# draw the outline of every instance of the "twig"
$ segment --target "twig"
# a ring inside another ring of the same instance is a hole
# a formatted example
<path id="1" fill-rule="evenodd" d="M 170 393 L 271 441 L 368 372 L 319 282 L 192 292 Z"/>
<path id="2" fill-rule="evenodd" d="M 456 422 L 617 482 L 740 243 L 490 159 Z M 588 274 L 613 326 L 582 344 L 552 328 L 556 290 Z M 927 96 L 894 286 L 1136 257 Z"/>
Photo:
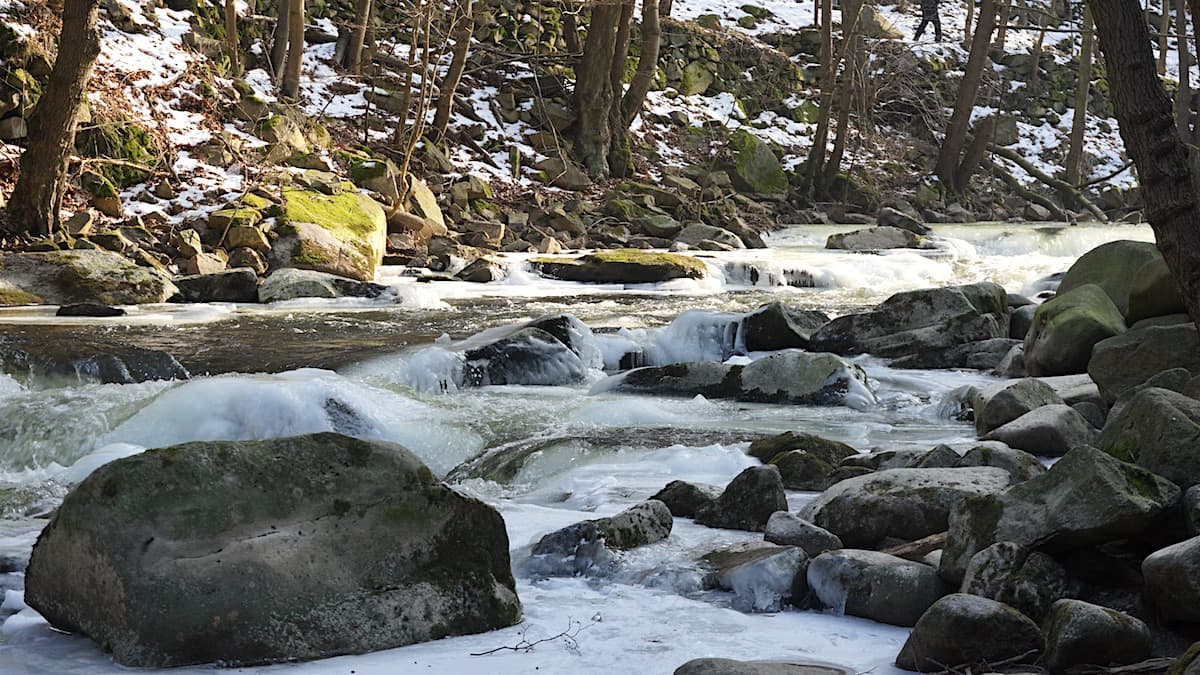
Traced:
<path id="1" fill-rule="evenodd" d="M 531 641 L 526 638 L 528 627 L 522 628 L 518 633 L 520 640 L 514 645 L 505 645 L 481 652 L 468 654 L 472 656 L 483 656 L 505 651 L 510 651 L 520 653 L 528 653 L 537 645 L 562 639 L 570 650 L 579 647 L 576 638 L 580 632 L 587 628 L 582 622 L 568 619 L 569 625 L 567 629 L 553 636 Z"/>

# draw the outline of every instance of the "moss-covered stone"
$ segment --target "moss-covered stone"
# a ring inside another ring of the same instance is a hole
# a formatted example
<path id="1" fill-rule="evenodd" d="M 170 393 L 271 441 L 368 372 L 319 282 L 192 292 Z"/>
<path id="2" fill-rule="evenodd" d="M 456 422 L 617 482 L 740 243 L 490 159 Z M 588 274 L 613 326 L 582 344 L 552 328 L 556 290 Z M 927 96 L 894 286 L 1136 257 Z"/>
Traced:
<path id="1" fill-rule="evenodd" d="M 386 244 L 387 226 L 386 217 L 382 207 L 366 195 L 353 191 L 347 191 L 332 195 L 312 190 L 285 187 L 282 224 L 276 231 L 281 235 L 272 248 L 271 257 L 274 267 L 297 267 L 324 272 L 363 281 L 371 281 L 381 263 Z"/>
<path id="2" fill-rule="evenodd" d="M 96 249 L 37 253 L 19 253 L 0 255 L 0 287 L 10 289 L 10 297 L 16 298 L 15 292 L 23 293 L 19 298 L 26 300 L 36 297 L 49 304 L 93 303 L 107 305 L 156 303 L 165 301 L 178 293 L 174 285 L 164 276 L 152 270 L 138 266 L 125 257 L 103 250 Z"/>
<path id="3" fill-rule="evenodd" d="M 1040 306 L 1035 313 L 1030 329 L 1025 339 L 1025 362 L 1029 374 L 1035 376 L 1085 373 L 1095 345 L 1103 340 L 1124 333 L 1126 328 L 1122 314 L 1102 287 L 1094 284 L 1085 284 L 1060 294 Z"/>
<path id="4" fill-rule="evenodd" d="M 703 262 L 693 257 L 670 253 L 651 252 L 634 249 L 619 249 L 590 254 L 577 259 L 563 258 L 539 258 L 532 261 L 535 270 L 547 276 L 564 280 L 591 283 L 654 283 L 679 278 L 701 279 L 707 275 L 707 269 Z"/>
<path id="5" fill-rule="evenodd" d="M 753 193 L 785 193 L 788 189 L 788 180 L 777 157 L 766 144 L 745 130 L 739 130 L 731 134 L 729 142 L 731 157 L 731 176 L 737 189 Z"/>
<path id="6" fill-rule="evenodd" d="M 82 156 L 124 160 L 132 164 L 144 166 L 151 170 L 157 169 L 163 162 L 162 152 L 156 138 L 144 127 L 127 119 L 119 118 L 111 120 L 101 120 L 80 130 L 76 137 L 76 149 Z M 146 171 L 128 165 L 99 163 L 94 170 L 121 189 L 144 181 L 150 176 Z"/>

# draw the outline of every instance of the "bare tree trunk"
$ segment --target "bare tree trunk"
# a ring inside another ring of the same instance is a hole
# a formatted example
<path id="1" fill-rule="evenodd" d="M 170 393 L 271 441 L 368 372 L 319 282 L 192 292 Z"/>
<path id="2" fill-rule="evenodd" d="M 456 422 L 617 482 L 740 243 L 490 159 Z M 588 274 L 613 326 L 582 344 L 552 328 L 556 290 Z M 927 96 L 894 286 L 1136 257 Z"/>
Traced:
<path id="1" fill-rule="evenodd" d="M 1170 32 L 1170 9 L 1169 0 L 1160 0 L 1161 13 L 1158 30 L 1158 52 L 1157 71 L 1160 77 L 1165 75 L 1168 50 L 1168 40 Z"/>
<path id="2" fill-rule="evenodd" d="M 231 62 L 231 70 L 235 73 L 241 73 L 240 38 L 239 40 L 237 13 L 236 0 L 225 0 L 224 7 L 224 25 L 226 36 L 227 48 Z"/>
<path id="3" fill-rule="evenodd" d="M 1187 35 L 1187 19 L 1186 0 L 1175 0 L 1176 32 L 1179 77 L 1175 103 L 1175 109 L 1176 123 L 1181 137 L 1186 141 L 1190 141 L 1192 136 L 1191 129 L 1191 111 L 1190 58 Z"/>
<path id="4" fill-rule="evenodd" d="M 1002 52 L 1005 48 L 1008 26 L 1011 19 L 1012 7 L 1013 0 L 1002 0 L 999 12 L 998 26 L 994 46 L 994 48 Z"/>
<path id="5" fill-rule="evenodd" d="M 629 50 L 631 40 L 632 18 L 634 11 L 634 0 L 621 0 L 613 57 L 609 72 L 613 97 L 609 105 L 609 126 L 611 134 L 608 151 L 609 175 L 617 177 L 623 177 L 629 174 L 632 158 L 629 142 L 627 127 L 624 123 L 620 105 L 624 91 L 624 76 L 627 71 Z"/>
<path id="6" fill-rule="evenodd" d="M 1192 320 L 1200 326 L 1200 198 L 1188 151 L 1176 132 L 1171 105 L 1160 79 L 1154 76 L 1154 60 L 1148 33 L 1136 0 L 1090 0 L 1105 65 L 1114 110 L 1127 151 L 1137 168 L 1149 222 L 1155 233 L 1157 244 L 1174 278 Z"/>
<path id="7" fill-rule="evenodd" d="M 288 16 L 288 51 L 282 80 L 281 93 L 284 98 L 296 99 L 299 97 L 299 83 L 305 42 L 304 38 L 305 20 L 305 0 L 287 0 L 289 5 Z"/>
<path id="8" fill-rule="evenodd" d="M 576 71 L 575 106 L 578 115 L 577 124 L 578 153 L 587 171 L 593 178 L 604 177 L 609 174 L 608 155 L 612 137 L 610 113 L 615 94 L 612 87 L 611 71 L 616 44 L 617 23 L 622 11 L 622 0 L 601 0 L 594 5 L 582 56 Z"/>
<path id="9" fill-rule="evenodd" d="M 657 66 L 661 40 L 660 7 L 653 2 L 643 2 L 640 27 L 639 58 L 636 69 L 629 86 L 621 100 L 620 107 L 623 127 L 628 128 L 640 113 L 646 96 L 653 82 Z"/>
<path id="10" fill-rule="evenodd" d="M 357 75 L 361 74 L 363 47 L 366 40 L 367 30 L 372 14 L 373 6 L 373 0 L 356 0 L 354 23 L 350 31 L 345 57 L 344 67 L 353 74 Z"/>
<path id="11" fill-rule="evenodd" d="M 268 59 L 271 71 L 273 82 L 277 84 L 281 82 L 284 69 L 287 49 L 289 41 L 289 25 L 290 0 L 278 0 L 277 15 L 272 37 L 271 47 Z"/>
<path id="12" fill-rule="evenodd" d="M 991 36 L 996 20 L 996 0 L 982 0 L 978 23 L 972 42 L 968 60 L 959 89 L 955 105 L 937 161 L 935 173 L 950 192 L 960 192 L 966 187 L 965 180 L 960 182 L 959 165 L 968 133 L 970 120 L 988 57 L 987 53 L 991 43 Z"/>
<path id="13" fill-rule="evenodd" d="M 1041 77 L 1040 60 L 1042 56 L 1044 47 L 1044 41 L 1047 30 L 1046 26 L 1039 21 L 1038 35 L 1035 41 L 1031 55 L 1031 71 L 1027 84 L 1027 89 L 1037 97 Z"/>
<path id="14" fill-rule="evenodd" d="M 833 148 L 821 173 L 822 179 L 816 194 L 827 193 L 838 173 L 847 142 L 849 117 L 853 93 L 857 83 L 859 58 L 861 51 L 858 28 L 862 6 L 861 0 L 842 0 L 842 26 L 844 46 L 842 56 L 839 60 L 846 64 L 843 74 L 843 80 L 838 90 L 838 114 Z"/>
<path id="15" fill-rule="evenodd" d="M 73 149 L 77 114 L 84 96 L 93 65 L 100 51 L 100 37 L 97 28 L 98 0 L 76 0 L 66 3 L 63 12 L 59 51 L 46 88 L 29 120 L 27 148 L 21 158 L 19 176 L 8 209 L 11 227 L 18 232 L 50 235 L 58 224 L 68 163 Z"/>
<path id="16" fill-rule="evenodd" d="M 659 0 L 658 9 L 658 17 L 669 17 L 672 10 L 673 0 Z"/>
<path id="17" fill-rule="evenodd" d="M 1065 161 L 1065 182 L 1073 186 L 1078 186 L 1081 182 L 1081 172 L 1085 124 L 1087 115 L 1094 46 L 1091 12 L 1090 7 L 1085 7 L 1083 18 L 1077 87 L 1075 95 L 1072 127 L 1067 155 Z"/>
<path id="18" fill-rule="evenodd" d="M 455 9 L 451 32 L 454 43 L 452 59 L 446 75 L 440 87 L 433 126 L 434 137 L 439 141 L 444 138 L 449 121 L 452 107 L 460 80 L 465 67 L 475 23 L 474 21 L 473 0 L 456 0 Z"/>
<path id="19" fill-rule="evenodd" d="M 564 39 L 567 49 L 570 54 L 582 54 L 582 45 L 579 38 L 579 28 L 577 18 L 578 7 L 564 7 L 562 18 L 563 33 Z"/>
<path id="20" fill-rule="evenodd" d="M 970 38 L 967 36 L 972 36 L 972 25 L 974 21 L 975 9 L 975 4 L 974 0 L 966 0 L 967 10 L 964 26 L 964 46 L 970 43 Z"/>
<path id="21" fill-rule="evenodd" d="M 820 52 L 819 57 L 822 69 L 820 92 L 820 102 L 817 125 L 813 138 L 813 142 L 805 166 L 805 173 L 808 179 L 810 194 L 816 198 L 825 163 L 831 115 L 836 85 L 836 65 L 834 61 L 832 38 L 832 0 L 821 0 Z"/>

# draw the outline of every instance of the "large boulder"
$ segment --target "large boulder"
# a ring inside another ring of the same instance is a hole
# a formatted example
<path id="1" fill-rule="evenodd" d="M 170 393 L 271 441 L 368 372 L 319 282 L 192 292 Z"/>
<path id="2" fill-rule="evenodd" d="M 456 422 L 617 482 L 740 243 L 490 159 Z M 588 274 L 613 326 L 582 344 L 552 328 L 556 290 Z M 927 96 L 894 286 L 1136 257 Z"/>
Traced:
<path id="1" fill-rule="evenodd" d="M 745 469 L 734 478 L 715 501 L 702 505 L 697 509 L 695 520 L 698 524 L 714 527 L 754 531 L 763 531 L 771 515 L 776 512 L 787 510 L 786 496 L 778 470 L 772 466 L 756 466 Z"/>
<path id="2" fill-rule="evenodd" d="M 797 575 L 803 575 L 809 561 L 804 551 L 794 546 L 783 546 L 762 542 L 745 542 L 708 553 L 702 558 L 710 569 L 706 585 L 734 593 L 732 608 L 744 612 L 775 612 L 791 601 Z"/>
<path id="3" fill-rule="evenodd" d="M 1153 553 L 1142 562 L 1142 571 L 1145 581 L 1145 597 L 1161 617 L 1169 621 L 1200 623 L 1200 536 L 1164 548 Z"/>
<path id="4" fill-rule="evenodd" d="M 1138 619 L 1115 610 L 1076 600 L 1065 599 L 1055 602 L 1045 620 L 1046 646 L 1045 665 L 1052 674 L 1064 673 L 1073 666 L 1092 665 L 1107 667 L 1128 665 L 1144 661 L 1151 656 L 1151 634 L 1147 625 Z"/>
<path id="5" fill-rule="evenodd" d="M 1009 311 L 1006 292 L 998 285 L 988 282 L 974 284 L 903 292 L 890 297 L 870 312 L 844 315 L 833 320 L 814 333 L 810 342 L 810 349 L 841 354 L 869 353 L 888 358 L 920 356 L 932 363 L 951 349 L 975 342 L 1008 337 Z"/>
<path id="6" fill-rule="evenodd" d="M 419 459 L 399 445 L 326 433 L 262 441 L 197 442 L 151 451 L 102 465 L 69 494 L 35 545 L 26 578 L 26 600 L 57 628 L 90 636 L 128 667 L 163 667 L 219 661 L 229 665 L 306 659 L 371 651 L 513 625 L 522 616 L 509 563 L 508 540 L 502 517 L 489 506 L 442 485 Z"/>
<path id="7" fill-rule="evenodd" d="M 807 349 L 812 334 L 830 320 L 828 316 L 819 311 L 803 310 L 791 307 L 779 301 L 774 301 L 746 314 L 742 319 L 739 336 L 747 351 L 772 351 L 791 348 Z"/>
<path id="8" fill-rule="evenodd" d="M 526 327 L 481 344 L 473 344 L 463 351 L 462 386 L 519 385 L 564 385 L 582 383 L 587 377 L 587 367 L 574 351 L 551 333 L 536 327 Z"/>
<path id="9" fill-rule="evenodd" d="M 1148 260 L 1138 269 L 1129 285 L 1127 306 L 1125 312 L 1127 322 L 1131 325 L 1144 319 L 1175 314 L 1185 313 L 1186 309 L 1174 278 L 1160 254 Z"/>
<path id="10" fill-rule="evenodd" d="M 909 230 L 896 227 L 880 226 L 849 232 L 832 234 L 827 239 L 825 248 L 833 250 L 874 251 L 903 248 L 921 248 L 924 241 L 923 237 Z"/>
<path id="11" fill-rule="evenodd" d="M 1062 293 L 1038 307 L 1024 343 L 1024 356 L 1027 373 L 1034 376 L 1075 374 L 1087 372 L 1093 348 L 1099 342 L 1125 332 L 1126 327 L 1119 309 L 1099 285 L 1086 284 Z"/>
<path id="12" fill-rule="evenodd" d="M 729 145 L 732 162 L 730 176 L 735 187 L 744 192 L 764 194 L 775 194 L 786 193 L 789 188 L 787 177 L 778 158 L 766 143 L 743 129 L 730 134 Z"/>
<path id="13" fill-rule="evenodd" d="M 1200 375 L 1200 338 L 1194 324 L 1183 317 L 1177 322 L 1166 323 L 1150 322 L 1135 326 L 1128 332 L 1102 341 L 1095 345 L 1088 367 L 1088 373 L 1096 383 L 1105 402 L 1110 405 L 1126 392 L 1161 372 L 1175 368 L 1186 368 L 1193 376 Z"/>
<path id="14" fill-rule="evenodd" d="M 977 434 L 983 435 L 1041 406 L 1064 403 L 1052 387 L 1038 379 L 1027 378 L 1018 380 L 998 382 L 974 393 L 971 397 L 970 404 L 974 414 L 974 421 Z"/>
<path id="15" fill-rule="evenodd" d="M 1055 601 L 1073 594 L 1075 589 L 1064 568 L 1048 555 L 1011 542 L 999 542 L 980 551 L 971 558 L 960 588 L 961 592 L 989 598 L 1013 607 L 1039 623 Z"/>
<path id="16" fill-rule="evenodd" d="M 639 368 L 615 375 L 596 384 L 592 392 L 611 391 L 691 397 L 701 395 L 707 398 L 727 398 L 751 402 L 863 406 L 875 402 L 865 374 L 859 366 L 832 354 L 785 350 L 743 365 L 733 365 L 708 361 L 683 363 Z"/>
<path id="17" fill-rule="evenodd" d="M 148 304 L 165 302 L 178 294 L 178 290 L 168 277 L 152 268 L 138 266 L 124 256 L 101 249 L 0 254 L 0 306 L 13 305 L 90 303 L 103 305 Z"/>
<path id="18" fill-rule="evenodd" d="M 1049 552 L 1072 550 L 1139 535 L 1175 509 L 1180 499 L 1180 489 L 1168 480 L 1134 465 L 1119 461 L 1097 449 L 1085 446 L 1072 449 L 1044 474 L 1016 485 L 999 495 L 983 495 L 963 500 L 951 512 L 948 538 L 940 563 L 940 571 L 948 581 L 961 582 L 968 563 L 976 553 L 997 542 L 1006 541 Z"/>
<path id="19" fill-rule="evenodd" d="M 1064 404 L 1053 404 L 1037 408 L 989 432 L 982 439 L 1003 442 L 1009 446 L 1041 456 L 1061 456 L 1074 447 L 1093 444 L 1097 432 L 1082 414 L 1075 409 Z"/>
<path id="20" fill-rule="evenodd" d="M 318 271 L 293 268 L 283 268 L 272 272 L 261 284 L 258 289 L 259 300 L 264 303 L 277 302 L 303 298 L 315 298 L 330 299 L 344 297 L 376 298 L 388 291 L 388 287 L 371 282 L 360 281 Z"/>
<path id="21" fill-rule="evenodd" d="M 965 594 L 951 594 L 937 601 L 917 622 L 896 660 L 896 666 L 910 671 L 933 672 L 976 666 L 986 668 L 1002 662 L 1034 663 L 1045 646 L 1044 638 L 1037 624 L 1013 608 L 991 599 Z"/>
<path id="22" fill-rule="evenodd" d="M 674 480 L 669 483 L 650 499 L 663 502 L 673 516 L 693 518 L 701 507 L 713 502 L 720 496 L 722 490 L 713 485 L 686 482 L 681 480 Z"/>
<path id="23" fill-rule="evenodd" d="M 557 279 L 587 283 L 628 284 L 656 283 L 680 278 L 699 279 L 707 277 L 707 268 L 703 262 L 693 257 L 671 253 L 652 252 L 633 249 L 621 249 L 593 253 L 577 258 L 537 258 L 530 263 L 538 273 Z"/>
<path id="24" fill-rule="evenodd" d="M 849 547 L 873 547 L 885 538 L 892 537 L 911 541 L 947 530 L 950 511 L 969 496 L 996 495 L 1010 486 L 1010 475 L 1002 469 L 981 466 L 980 468 L 893 469 L 847 479 L 832 486 L 802 509 L 801 516 L 837 535 Z"/>
<path id="25" fill-rule="evenodd" d="M 1084 254 L 1069 268 L 1059 285 L 1058 290 L 1060 295 L 1089 284 L 1098 285 L 1112 301 L 1121 314 L 1126 312 L 1131 287 L 1138 278 L 1138 274 L 1145 264 L 1156 259 L 1161 260 L 1161 255 L 1153 243 L 1119 240 L 1104 244 Z"/>
<path id="26" fill-rule="evenodd" d="M 1138 392 L 1108 420 L 1096 443 L 1100 449 L 1121 460 L 1131 462 L 1173 481 L 1184 488 L 1200 483 L 1200 457 L 1196 451 L 1200 438 L 1200 401 L 1170 390 L 1151 387 Z"/>
<path id="27" fill-rule="evenodd" d="M 71 334 L 64 335 L 47 334 L 32 336 L 0 337 L 0 371 L 23 379 L 27 376 L 38 379 L 65 381 L 73 385 L 85 382 L 127 384 L 156 380 L 188 379 L 190 375 L 181 363 L 170 353 L 123 343 L 109 339 L 94 340 Z"/>
<path id="28" fill-rule="evenodd" d="M 283 223 L 276 226 L 275 231 L 279 236 L 272 246 L 269 256 L 272 268 L 292 267 L 324 272 L 361 281 L 372 281 L 382 261 L 387 241 L 387 221 L 385 212 L 379 204 L 364 194 L 351 190 L 330 194 L 308 189 L 285 188 L 283 192 L 284 204 Z"/>
<path id="29" fill-rule="evenodd" d="M 217 302 L 254 303 L 258 302 L 258 277 L 254 270 L 245 267 L 210 274 L 192 275 L 178 278 L 174 281 L 186 302 Z"/>
<path id="30" fill-rule="evenodd" d="M 949 591 L 938 576 L 936 569 L 928 565 L 869 550 L 843 549 L 822 554 L 810 561 L 807 572 L 807 584 L 824 606 L 844 614 L 902 626 L 912 626 L 930 606 Z"/>

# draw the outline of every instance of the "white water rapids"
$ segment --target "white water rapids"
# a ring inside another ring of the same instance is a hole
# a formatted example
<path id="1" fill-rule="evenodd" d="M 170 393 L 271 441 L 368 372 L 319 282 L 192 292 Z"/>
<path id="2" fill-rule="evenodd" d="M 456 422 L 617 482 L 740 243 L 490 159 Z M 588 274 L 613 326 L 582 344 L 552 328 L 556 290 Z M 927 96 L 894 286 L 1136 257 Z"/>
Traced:
<path id="1" fill-rule="evenodd" d="M 71 320 L 83 328 L 117 336 L 130 323 L 169 335 L 190 325 L 239 330 L 309 331 L 314 322 L 332 331 L 366 316 L 378 324 L 410 322 L 420 336 L 343 366 L 262 373 L 254 341 L 236 372 L 184 381 L 113 384 L 52 382 L 0 373 L 0 533 L 0 557 L 26 558 L 47 513 L 70 485 L 104 462 L 149 448 L 192 440 L 266 438 L 327 430 L 400 442 L 421 456 L 439 476 L 486 449 L 524 445 L 533 449 L 505 485 L 473 477 L 457 486 L 493 504 L 505 517 L 515 564 L 539 536 L 576 521 L 620 512 L 676 479 L 722 484 L 756 461 L 746 455 L 744 437 L 799 429 L 846 442 L 861 450 L 971 443 L 973 428 L 950 419 L 942 400 L 957 388 L 992 380 L 977 372 L 895 370 L 870 357 L 858 358 L 876 389 L 878 404 L 862 410 L 650 397 L 591 391 L 624 343 L 639 343 L 654 362 L 727 358 L 718 328 L 724 319 L 773 299 L 834 314 L 871 305 L 900 290 L 990 279 L 1031 298 L 1046 287 L 1041 281 L 1095 246 L 1118 238 L 1152 240 L 1148 227 L 984 225 L 937 227 L 938 249 L 867 255 L 822 250 L 825 236 L 846 227 L 794 227 L 769 237 L 770 250 L 704 254 L 711 273 L 707 280 L 630 287 L 582 285 L 539 279 L 515 255 L 506 281 L 485 285 L 450 282 L 422 283 L 389 267 L 382 277 L 396 292 L 380 300 L 294 301 L 275 306 L 141 307 L 124 318 Z M 692 658 L 791 659 L 837 663 L 859 672 L 889 673 L 907 630 L 819 612 L 742 613 L 732 609 L 732 594 L 701 590 L 696 559 L 721 544 L 759 539 L 762 535 L 706 528 L 678 518 L 669 540 L 622 554 L 617 574 L 603 578 L 517 579 L 526 618 L 519 627 L 365 655 L 240 670 L 255 673 L 609 673 L 615 668 L 650 674 L 667 673 Z M 573 313 L 599 332 L 590 343 L 590 381 L 571 387 L 500 386 L 471 389 L 455 387 L 456 355 L 448 333 L 458 339 L 497 326 L 559 312 Z M 126 673 L 88 639 L 55 632 L 22 601 L 20 574 L 0 575 L 0 674 Z M 62 323 L 49 310 L 0 310 L 0 332 Z M 573 637 L 478 657 L 470 654 L 553 636 L 574 625 Z M 813 496 L 795 492 L 788 497 L 794 508 Z M 172 669 L 176 673 L 211 672 L 211 668 Z"/>

